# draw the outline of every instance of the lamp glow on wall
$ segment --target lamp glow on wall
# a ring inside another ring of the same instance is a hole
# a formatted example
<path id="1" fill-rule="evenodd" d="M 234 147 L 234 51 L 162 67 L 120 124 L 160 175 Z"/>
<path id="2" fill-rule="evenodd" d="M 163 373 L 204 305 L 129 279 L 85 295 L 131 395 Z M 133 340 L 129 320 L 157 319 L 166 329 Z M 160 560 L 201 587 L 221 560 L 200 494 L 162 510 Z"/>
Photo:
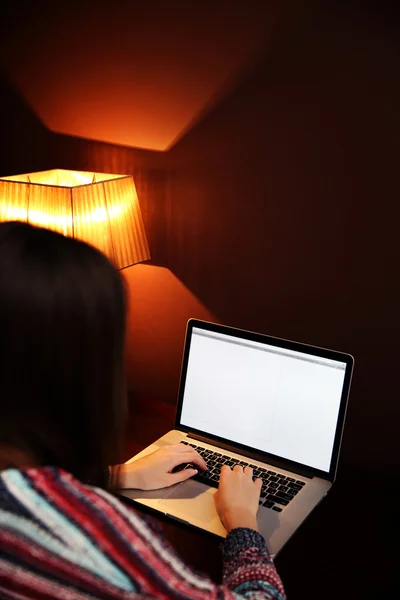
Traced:
<path id="1" fill-rule="evenodd" d="M 129 176 L 55 169 L 40 172 L 0 178 L 0 221 L 22 221 L 54 230 L 67 236 L 83 240 L 99 249 L 120 269 L 149 259 L 150 255 L 133 177 Z"/>

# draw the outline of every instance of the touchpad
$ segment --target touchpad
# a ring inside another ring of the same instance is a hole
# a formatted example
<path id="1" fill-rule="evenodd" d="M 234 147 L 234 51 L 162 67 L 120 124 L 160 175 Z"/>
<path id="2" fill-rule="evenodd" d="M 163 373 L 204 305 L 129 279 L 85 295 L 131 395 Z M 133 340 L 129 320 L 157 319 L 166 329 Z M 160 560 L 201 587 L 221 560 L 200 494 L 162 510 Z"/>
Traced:
<path id="1" fill-rule="evenodd" d="M 171 493 L 160 502 L 158 509 L 164 512 L 187 522 L 191 524 L 225 537 L 227 532 L 222 525 L 215 508 L 213 496 L 217 489 L 207 487 L 200 483 L 193 480 L 189 480 L 171 489 Z"/>

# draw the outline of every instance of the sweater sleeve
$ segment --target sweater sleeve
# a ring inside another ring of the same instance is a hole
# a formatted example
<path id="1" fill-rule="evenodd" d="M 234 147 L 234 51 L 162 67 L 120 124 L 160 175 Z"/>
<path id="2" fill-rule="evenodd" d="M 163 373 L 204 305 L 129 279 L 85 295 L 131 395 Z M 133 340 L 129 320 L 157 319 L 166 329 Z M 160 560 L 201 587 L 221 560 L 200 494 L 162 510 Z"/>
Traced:
<path id="1" fill-rule="evenodd" d="M 144 519 L 134 510 L 123 505 L 114 498 L 111 502 L 118 513 L 123 513 L 131 528 L 131 533 L 137 541 L 132 546 L 132 563 L 151 579 L 151 589 L 147 590 L 150 596 L 174 598 L 181 600 L 206 600 L 217 599 L 232 600 L 242 598 L 249 600 L 285 600 L 285 594 L 282 582 L 270 557 L 264 538 L 256 531 L 246 528 L 239 528 L 232 530 L 222 544 L 223 562 L 223 582 L 219 585 L 188 567 L 175 552 L 158 527 L 154 528 L 151 524 L 152 519 L 148 517 Z M 144 546 L 139 541 L 147 540 Z"/>
<path id="2" fill-rule="evenodd" d="M 256 531 L 246 528 L 236 528 L 229 533 L 223 545 L 223 584 L 236 593 L 244 597 L 251 599 L 271 598 L 283 600 L 285 596 L 283 585 L 268 551 L 264 538 Z"/>
<path id="3" fill-rule="evenodd" d="M 286 598 L 284 588 L 268 550 L 263 536 L 253 529 L 245 528 L 238 528 L 231 531 L 222 544 L 223 574 L 222 586 L 215 586 L 215 591 L 220 593 L 226 588 L 233 592 L 238 596 L 251 600 L 272 599 L 282 600 Z M 154 518 L 142 514 L 141 518 L 158 538 L 163 541 L 163 546 L 174 556 L 176 552 L 164 538 L 162 528 Z"/>

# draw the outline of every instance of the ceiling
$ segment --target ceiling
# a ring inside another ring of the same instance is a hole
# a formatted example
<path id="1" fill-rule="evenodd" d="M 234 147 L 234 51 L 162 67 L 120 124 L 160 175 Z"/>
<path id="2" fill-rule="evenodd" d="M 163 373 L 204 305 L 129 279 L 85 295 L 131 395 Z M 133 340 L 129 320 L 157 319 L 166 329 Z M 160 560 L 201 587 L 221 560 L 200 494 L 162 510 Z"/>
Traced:
<path id="1" fill-rule="evenodd" d="M 101 4 L 89 0 L 81 4 L 70 2 L 61 10 L 55 2 L 37 2 L 28 8 L 8 7 L 0 42 L 0 63 L 17 89 L 40 120 L 52 131 L 83 138 L 160 151 L 168 149 L 217 102 L 225 96 L 256 59 L 261 49 L 272 40 L 279 21 L 277 3 L 260 0 L 180 0 L 115 1 Z"/>

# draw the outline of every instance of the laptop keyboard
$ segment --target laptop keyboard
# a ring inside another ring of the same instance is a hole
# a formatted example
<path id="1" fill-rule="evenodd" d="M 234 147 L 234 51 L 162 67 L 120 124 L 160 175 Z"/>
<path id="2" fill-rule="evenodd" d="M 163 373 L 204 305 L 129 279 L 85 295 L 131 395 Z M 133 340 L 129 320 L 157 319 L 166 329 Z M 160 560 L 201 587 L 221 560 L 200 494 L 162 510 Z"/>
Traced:
<path id="1" fill-rule="evenodd" d="M 232 468 L 236 465 L 244 466 L 249 466 L 253 468 L 253 478 L 262 478 L 262 485 L 259 504 L 280 513 L 301 490 L 305 484 L 305 482 L 277 473 L 272 470 L 262 468 L 249 462 L 244 462 L 222 454 L 218 452 L 212 451 L 188 442 L 183 441 L 180 443 L 193 447 L 204 459 L 208 467 L 208 471 L 201 471 L 192 478 L 217 489 L 219 481 L 221 468 L 225 464 Z M 175 472 L 191 467 L 199 468 L 195 465 L 191 463 L 180 465 L 173 470 Z"/>

